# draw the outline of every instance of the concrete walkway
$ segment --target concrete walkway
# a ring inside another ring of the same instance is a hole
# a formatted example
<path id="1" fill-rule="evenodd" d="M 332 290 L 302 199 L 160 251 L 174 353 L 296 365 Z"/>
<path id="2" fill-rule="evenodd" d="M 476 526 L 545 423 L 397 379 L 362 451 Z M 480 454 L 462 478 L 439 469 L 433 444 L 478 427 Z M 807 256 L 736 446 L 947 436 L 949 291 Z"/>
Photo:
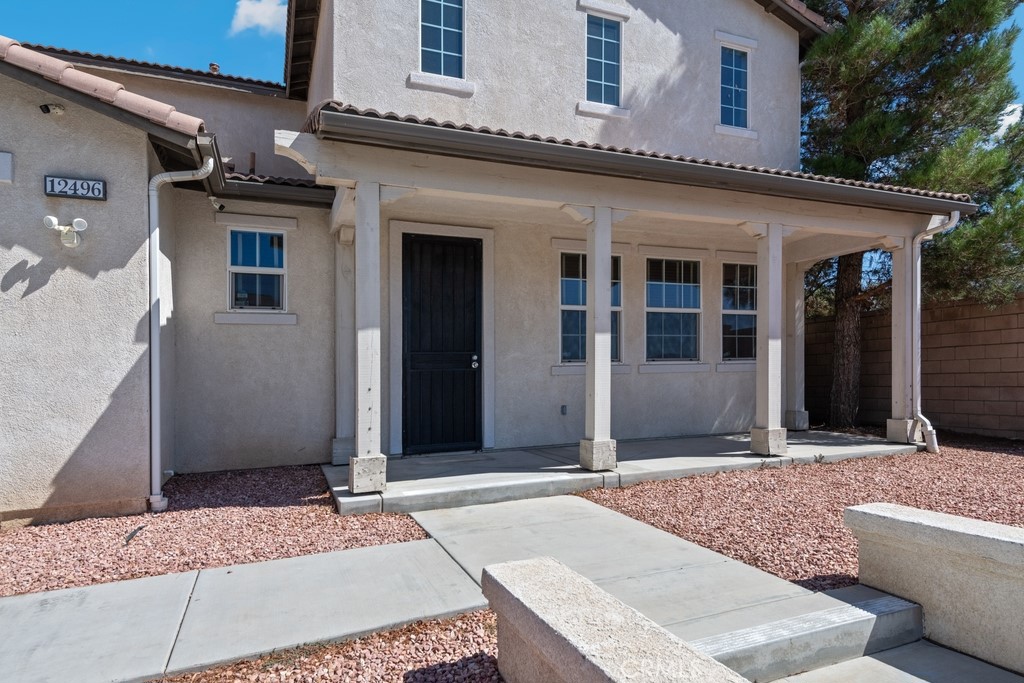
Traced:
<path id="1" fill-rule="evenodd" d="M 749 436 L 743 434 L 631 441 L 618 441 L 618 466 L 614 471 L 592 472 L 579 468 L 579 446 L 567 446 L 389 458 L 387 465 L 387 490 L 380 494 L 351 495 L 348 491 L 348 466 L 323 466 L 340 514 L 361 514 L 371 512 L 411 512 L 567 494 L 594 488 L 624 486 L 642 481 L 669 479 L 723 471 L 812 463 L 816 461 L 832 462 L 847 459 L 916 453 L 917 446 L 888 443 L 881 439 L 816 431 L 790 433 L 788 439 L 789 453 L 782 457 L 764 457 L 749 453 Z"/>
<path id="2" fill-rule="evenodd" d="M 814 593 L 577 497 L 555 497 L 417 513 L 413 516 L 432 535 L 432 539 L 0 599 L 0 678 L 5 681 L 132 681 L 192 670 L 302 644 L 346 639 L 422 619 L 448 616 L 486 606 L 478 586 L 483 566 L 493 563 L 539 556 L 555 557 L 675 634 L 752 679 L 767 680 L 910 643 L 920 638 L 920 612 L 917 606 L 860 586 L 827 594 Z M 890 680 L 931 681 L 928 677 Z M 1024 683 L 1014 676 L 1005 682 Z"/>

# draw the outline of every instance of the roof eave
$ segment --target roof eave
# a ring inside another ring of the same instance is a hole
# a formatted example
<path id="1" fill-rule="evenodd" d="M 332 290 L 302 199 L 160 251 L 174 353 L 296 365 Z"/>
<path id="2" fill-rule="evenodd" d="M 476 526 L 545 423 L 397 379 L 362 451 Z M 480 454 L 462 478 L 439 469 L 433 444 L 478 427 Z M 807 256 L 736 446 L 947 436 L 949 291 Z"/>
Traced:
<path id="1" fill-rule="evenodd" d="M 84 107 L 145 131 L 151 137 L 164 143 L 184 149 L 195 147 L 194 137 L 183 132 L 160 125 L 144 117 L 101 100 L 87 94 L 52 81 L 37 73 L 0 60 L 0 74 Z"/>
<path id="2" fill-rule="evenodd" d="M 824 181 L 628 154 L 618 152 L 397 121 L 322 110 L 319 115 L 316 133 L 318 138 L 323 139 L 478 160 L 716 189 L 930 215 L 948 214 L 956 210 L 965 215 L 974 213 L 978 207 L 973 203 L 941 198 L 911 195 L 885 190 L 832 183 Z"/>

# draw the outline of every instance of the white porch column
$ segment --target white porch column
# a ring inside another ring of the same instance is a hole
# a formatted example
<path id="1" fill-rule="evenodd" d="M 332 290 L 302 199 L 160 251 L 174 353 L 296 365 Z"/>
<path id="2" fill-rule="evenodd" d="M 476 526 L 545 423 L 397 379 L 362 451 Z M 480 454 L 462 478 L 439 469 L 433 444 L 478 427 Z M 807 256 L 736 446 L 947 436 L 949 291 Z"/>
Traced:
<path id="1" fill-rule="evenodd" d="M 610 429 L 611 407 L 611 256 L 612 210 L 608 207 L 595 207 L 594 220 L 588 225 L 587 240 L 587 310 L 585 435 L 580 444 L 580 464 L 582 468 L 593 471 L 614 469 L 616 465 L 616 442 L 611 438 Z"/>
<path id="2" fill-rule="evenodd" d="M 355 349 L 355 281 L 353 269 L 353 250 L 350 242 L 343 245 L 340 233 L 335 246 L 335 424 L 335 437 L 332 444 L 332 465 L 347 465 L 351 457 L 355 456 L 355 390 L 351 383 L 356 374 Z"/>
<path id="3" fill-rule="evenodd" d="M 809 429 L 809 415 L 805 408 L 805 298 L 804 281 L 807 267 L 797 263 L 786 264 L 786 302 L 787 330 L 786 359 L 786 390 L 787 396 L 785 422 L 787 429 L 795 431 L 804 431 Z"/>
<path id="4" fill-rule="evenodd" d="M 353 494 L 384 491 L 386 483 L 386 457 L 381 452 L 381 342 L 380 338 L 381 306 L 380 185 L 375 182 L 361 182 L 356 185 L 354 242 L 355 252 L 355 291 L 356 362 L 357 368 L 355 405 L 356 412 L 355 455 L 349 459 L 349 490 Z"/>
<path id="5" fill-rule="evenodd" d="M 751 452 L 763 455 L 781 455 L 786 453 L 786 429 L 782 427 L 783 299 L 784 273 L 782 247 L 784 227 L 778 224 L 767 224 L 757 241 L 757 275 L 758 281 L 756 401 L 755 424 L 751 431 Z"/>
<path id="6" fill-rule="evenodd" d="M 892 255 L 891 336 L 892 349 L 891 366 L 892 379 L 891 418 L 887 422 L 887 440 L 898 443 L 912 443 L 916 441 L 916 431 L 913 416 L 912 396 L 913 392 L 913 296 L 912 279 L 914 267 L 913 252 L 909 240 L 893 238 L 894 246 L 890 251 Z"/>

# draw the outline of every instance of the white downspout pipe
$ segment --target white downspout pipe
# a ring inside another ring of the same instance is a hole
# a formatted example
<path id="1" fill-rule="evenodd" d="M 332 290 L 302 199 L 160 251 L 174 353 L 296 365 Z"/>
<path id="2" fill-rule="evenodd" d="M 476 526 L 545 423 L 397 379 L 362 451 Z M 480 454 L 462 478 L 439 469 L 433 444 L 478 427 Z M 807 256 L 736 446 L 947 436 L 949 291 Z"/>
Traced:
<path id="1" fill-rule="evenodd" d="M 150 301 L 149 316 L 150 414 L 151 492 L 149 498 L 150 507 L 153 512 L 166 511 L 168 500 L 162 495 L 161 412 L 161 361 L 160 338 L 161 321 L 159 215 L 159 191 L 166 184 L 205 179 L 213 172 L 214 158 L 206 157 L 201 168 L 192 171 L 170 172 L 161 173 L 151 178 L 149 185 L 149 228 L 148 255 L 149 295 Z"/>
<path id="2" fill-rule="evenodd" d="M 914 264 L 912 276 L 913 281 L 912 292 L 912 359 L 913 371 L 912 394 L 913 419 L 922 426 L 927 451 L 933 453 L 939 452 L 936 432 L 929 421 L 922 413 L 921 333 L 922 303 L 922 246 L 924 242 L 930 240 L 937 234 L 956 227 L 960 220 L 960 211 L 950 212 L 949 218 L 915 236 L 912 243 Z"/>

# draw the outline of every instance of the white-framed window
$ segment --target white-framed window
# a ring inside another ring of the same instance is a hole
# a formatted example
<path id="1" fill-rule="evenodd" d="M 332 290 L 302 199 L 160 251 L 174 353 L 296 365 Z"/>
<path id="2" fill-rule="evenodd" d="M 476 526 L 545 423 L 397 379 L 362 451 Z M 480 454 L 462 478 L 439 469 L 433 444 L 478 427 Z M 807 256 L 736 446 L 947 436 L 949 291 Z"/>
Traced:
<path id="1" fill-rule="evenodd" d="M 757 321 L 757 266 L 752 264 L 735 264 L 725 263 L 723 267 L 722 306 L 722 356 L 724 360 L 756 360 Z"/>
<path id="2" fill-rule="evenodd" d="M 279 231 L 233 227 L 228 230 L 228 310 L 286 311 L 286 271 L 285 232 Z"/>
<path id="3" fill-rule="evenodd" d="M 701 261 L 657 258 L 648 258 L 646 284 L 646 361 L 698 361 L 700 357 L 701 309 Z"/>
<path id="4" fill-rule="evenodd" d="M 422 72 L 460 79 L 464 78 L 464 0 L 421 0 L 421 63 L 420 68 Z"/>
<path id="5" fill-rule="evenodd" d="M 560 358 L 562 363 L 586 362 L 586 349 L 587 259 L 586 254 L 562 252 L 560 262 Z M 612 256 L 611 273 L 611 362 L 621 362 L 620 326 L 622 306 L 621 256 Z"/>
<path id="6" fill-rule="evenodd" d="M 586 97 L 587 101 L 620 107 L 621 76 L 621 46 L 622 22 L 588 13 L 587 18 L 587 48 Z"/>
<path id="7" fill-rule="evenodd" d="M 731 46 L 721 45 L 721 98 L 720 123 L 724 126 L 747 129 L 748 125 L 748 52 Z"/>

